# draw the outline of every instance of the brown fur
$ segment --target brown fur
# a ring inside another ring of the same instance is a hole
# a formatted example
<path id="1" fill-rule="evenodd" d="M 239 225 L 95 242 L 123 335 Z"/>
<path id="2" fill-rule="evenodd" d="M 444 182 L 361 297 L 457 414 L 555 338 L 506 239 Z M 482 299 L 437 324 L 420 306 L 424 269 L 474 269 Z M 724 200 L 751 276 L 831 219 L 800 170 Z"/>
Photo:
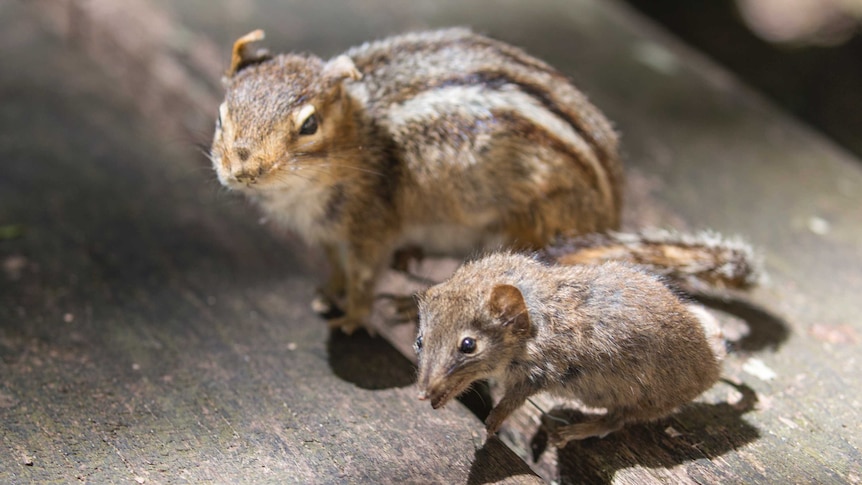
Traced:
<path id="1" fill-rule="evenodd" d="M 225 84 L 227 91 L 210 153 L 221 184 L 249 195 L 275 221 L 297 232 L 309 243 L 325 247 L 333 271 L 324 293 L 333 301 L 344 300 L 345 317 L 333 323 L 348 331 L 364 324 L 371 308 L 373 284 L 396 248 L 415 244 L 430 253 L 461 255 L 492 246 L 539 249 L 561 234 L 604 231 L 618 226 L 621 202 L 622 172 L 617 153 L 617 137 L 606 118 L 556 70 L 516 48 L 460 28 L 392 37 L 359 46 L 327 62 L 313 56 L 252 54 L 248 44 L 262 36 L 252 33 L 238 40 Z M 314 134 L 298 133 L 312 111 L 319 126 Z"/>
<path id="2" fill-rule="evenodd" d="M 590 407 L 606 408 L 607 414 L 592 420 L 554 429 L 552 439 L 559 446 L 570 440 L 605 435 L 631 422 L 662 418 L 708 389 L 718 379 L 724 351 L 717 323 L 702 308 L 683 302 L 655 276 L 633 266 L 616 262 L 577 266 L 547 265 L 525 255 L 495 254 L 462 266 L 449 281 L 430 288 L 420 300 L 420 324 L 418 342 L 420 399 L 429 399 L 436 409 L 480 379 L 497 379 L 505 393 L 486 421 L 488 433 L 494 433 L 509 414 L 521 406 L 528 397 L 542 391 L 576 399 Z M 460 348 L 465 338 L 473 339 L 475 348 L 466 354 Z"/>

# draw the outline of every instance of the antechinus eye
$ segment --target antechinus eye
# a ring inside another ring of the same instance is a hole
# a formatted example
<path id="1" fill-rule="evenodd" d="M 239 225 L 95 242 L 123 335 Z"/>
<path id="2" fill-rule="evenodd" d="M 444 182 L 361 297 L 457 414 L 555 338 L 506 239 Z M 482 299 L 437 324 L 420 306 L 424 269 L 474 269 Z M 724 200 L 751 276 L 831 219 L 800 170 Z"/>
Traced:
<path id="1" fill-rule="evenodd" d="M 461 342 L 458 350 L 462 353 L 468 354 L 473 353 L 476 349 L 476 340 L 470 337 L 465 337 Z"/>
<path id="2" fill-rule="evenodd" d="M 415 347 L 417 352 L 422 349 L 423 340 L 421 335 L 419 336 L 418 336 L 415 342 Z"/>

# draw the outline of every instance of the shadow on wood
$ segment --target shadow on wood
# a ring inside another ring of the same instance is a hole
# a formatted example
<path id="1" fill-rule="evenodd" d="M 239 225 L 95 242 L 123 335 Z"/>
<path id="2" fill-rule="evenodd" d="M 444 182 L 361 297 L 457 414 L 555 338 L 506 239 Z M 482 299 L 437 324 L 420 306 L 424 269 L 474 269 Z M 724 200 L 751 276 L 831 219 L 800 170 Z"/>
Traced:
<path id="1" fill-rule="evenodd" d="M 483 423 L 494 407 L 494 400 L 487 381 L 477 381 L 472 384 L 469 389 L 456 398 L 462 404 L 466 407 Z M 477 423 L 477 429 L 483 426 Z"/>
<path id="2" fill-rule="evenodd" d="M 710 308 L 724 312 L 744 320 L 748 328 L 748 333 L 738 341 L 732 342 L 732 349 L 742 351 L 777 350 L 788 338 L 790 333 L 788 325 L 778 317 L 759 306 L 741 298 L 728 297 L 724 295 L 707 295 L 699 294 L 694 297 L 697 301 Z"/>
<path id="3" fill-rule="evenodd" d="M 517 455 L 495 436 L 491 436 L 481 448 L 477 449 L 471 465 L 467 483 L 473 485 L 496 483 L 515 477 L 528 476 L 535 477 L 534 473 L 526 464 L 518 468 L 512 468 L 512 463 L 523 463 Z"/>
<path id="4" fill-rule="evenodd" d="M 670 469 L 678 465 L 703 459 L 713 459 L 747 444 L 760 437 L 759 431 L 743 419 L 744 414 L 754 409 L 757 402 L 757 396 L 754 390 L 744 384 L 737 384 L 722 380 L 742 394 L 742 399 L 737 404 L 721 403 L 693 403 L 684 407 L 677 413 L 669 417 L 652 423 L 629 426 L 602 439 L 594 438 L 581 441 L 573 441 L 557 452 L 560 483 L 610 483 L 618 470 L 634 467 Z M 546 449 L 548 440 L 547 433 L 542 426 L 530 441 L 535 462 Z M 556 407 L 548 414 L 572 422 L 582 420 L 585 416 L 579 411 Z"/>
<path id="5" fill-rule="evenodd" d="M 335 375 L 364 389 L 376 390 L 410 386 L 415 382 L 416 369 L 413 364 L 381 337 L 372 337 L 364 330 L 359 330 L 349 336 L 339 330 L 332 330 L 326 343 L 330 367 Z"/>

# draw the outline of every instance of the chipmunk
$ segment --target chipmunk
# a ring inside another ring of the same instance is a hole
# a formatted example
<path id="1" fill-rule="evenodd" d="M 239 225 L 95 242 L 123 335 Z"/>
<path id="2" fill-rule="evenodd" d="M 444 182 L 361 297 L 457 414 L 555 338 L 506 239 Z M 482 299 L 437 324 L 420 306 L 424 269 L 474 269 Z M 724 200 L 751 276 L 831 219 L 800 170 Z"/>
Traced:
<path id="1" fill-rule="evenodd" d="M 499 252 L 460 267 L 449 280 L 426 290 L 419 303 L 420 327 L 414 347 L 419 356 L 419 399 L 428 399 L 435 410 L 467 389 L 476 380 L 492 378 L 502 385 L 505 393 L 485 421 L 489 435 L 497 431 L 504 420 L 533 394 L 543 391 L 563 397 L 575 398 L 587 406 L 607 409 L 606 414 L 583 422 L 557 427 L 550 432 L 550 441 L 560 447 L 571 440 L 605 436 L 628 423 L 653 420 L 668 415 L 712 386 L 718 378 L 725 349 L 717 321 L 702 307 L 682 301 L 661 279 L 642 268 L 618 261 L 570 266 L 544 263 L 531 256 Z"/>
<path id="2" fill-rule="evenodd" d="M 416 245 L 431 254 L 465 255 L 483 248 L 539 249 L 561 234 L 603 232 L 619 226 L 623 174 L 617 150 L 617 135 L 604 115 L 557 70 L 517 48 L 460 28 L 400 35 L 361 45 L 326 61 L 310 55 L 288 54 L 273 56 L 250 47 L 264 36 L 259 30 L 237 39 L 224 81 L 227 93 L 220 108 L 210 155 L 220 183 L 253 199 L 272 220 L 297 232 L 308 244 L 323 246 L 333 272 L 322 292 L 331 303 L 343 299 L 345 315 L 331 323 L 348 332 L 364 324 L 371 311 L 373 285 L 397 248 Z"/>

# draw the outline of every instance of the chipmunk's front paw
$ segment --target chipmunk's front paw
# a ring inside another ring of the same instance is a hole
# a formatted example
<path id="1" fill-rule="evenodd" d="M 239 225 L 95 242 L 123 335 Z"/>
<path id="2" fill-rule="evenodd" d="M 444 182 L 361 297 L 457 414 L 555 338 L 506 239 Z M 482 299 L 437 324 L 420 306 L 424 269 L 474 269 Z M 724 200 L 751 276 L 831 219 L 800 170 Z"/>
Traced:
<path id="1" fill-rule="evenodd" d="M 339 317 L 344 314 L 336 299 L 332 298 L 323 289 L 318 289 L 311 301 L 311 307 L 312 311 L 325 318 L 330 319 Z"/>

